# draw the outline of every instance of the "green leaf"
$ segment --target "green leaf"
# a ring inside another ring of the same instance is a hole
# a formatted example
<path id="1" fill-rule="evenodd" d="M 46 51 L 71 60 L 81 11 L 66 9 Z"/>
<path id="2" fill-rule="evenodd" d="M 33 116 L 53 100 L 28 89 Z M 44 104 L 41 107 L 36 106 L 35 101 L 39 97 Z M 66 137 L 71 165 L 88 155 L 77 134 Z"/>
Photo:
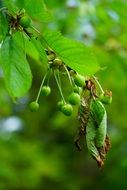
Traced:
<path id="1" fill-rule="evenodd" d="M 97 147 L 101 147 L 104 146 L 105 141 L 107 132 L 107 116 L 106 111 L 103 116 L 103 118 L 99 126 L 96 131 L 96 145 Z"/>
<path id="2" fill-rule="evenodd" d="M 40 39 L 31 38 L 31 41 L 38 52 L 40 56 L 42 63 L 47 65 L 48 61 L 46 53 L 44 49 L 44 48 L 39 40 Z"/>
<path id="3" fill-rule="evenodd" d="M 0 27 L 0 42 L 6 37 L 8 30 L 8 24 L 6 19 L 4 15 L 0 12 L 0 24 L 1 22 Z"/>
<path id="4" fill-rule="evenodd" d="M 100 101 L 96 100 L 92 100 L 90 104 L 90 113 L 89 118 L 86 129 L 86 140 L 88 149 L 91 155 L 97 162 L 99 167 L 102 167 L 104 164 L 105 157 L 108 149 L 109 149 L 109 137 L 108 139 L 108 143 L 106 143 L 107 139 L 107 135 L 106 137 L 107 131 L 107 116 L 106 111 L 103 105 Z"/>
<path id="5" fill-rule="evenodd" d="M 91 120 L 93 120 L 93 122 L 96 132 L 96 139 L 95 137 L 96 142 L 96 146 L 99 147 L 100 147 L 104 146 L 104 144 L 106 136 L 107 130 L 107 114 L 105 108 L 101 102 L 97 100 L 93 100 L 91 103 L 90 108 L 91 116 Z"/>
<path id="6" fill-rule="evenodd" d="M 41 22 L 48 22 L 52 20 L 52 16 L 51 14 L 46 7 L 46 6 L 43 1 L 44 0 L 35 0 L 37 1 L 33 0 L 25 0 L 25 4 L 24 9 L 25 7 L 26 11 L 31 17 L 32 18 Z"/>
<path id="7" fill-rule="evenodd" d="M 32 79 L 31 71 L 27 61 L 25 57 L 25 55 L 21 47 L 18 46 L 13 37 L 7 37 L 3 43 L 1 48 L 0 55 L 0 59 L 1 63 L 0 63 L 2 67 L 4 75 L 5 83 L 10 95 L 14 98 L 16 98 L 20 97 L 26 93 L 29 89 L 31 85 Z"/>
<path id="8" fill-rule="evenodd" d="M 44 39 L 47 43 L 56 53 L 66 65 L 83 75 L 92 75 L 100 69 L 99 65 L 98 64 L 90 47 L 85 46 L 85 45 L 80 42 L 69 39 L 64 37 L 58 32 L 53 32 L 49 30 L 45 30 L 47 31 L 44 31 L 43 36 Z"/>
<path id="9" fill-rule="evenodd" d="M 35 37 L 31 37 L 29 41 L 28 38 L 24 37 L 26 36 L 22 34 L 24 33 L 18 32 L 16 32 L 13 36 L 13 37 L 17 44 L 19 46 L 25 51 L 27 55 L 34 59 L 35 61 L 40 63 L 40 66 L 44 67 L 42 68 L 46 70 L 47 70 L 47 64 L 48 62 L 46 53 L 43 46 L 40 41 L 38 37 L 37 40 Z"/>
<path id="10" fill-rule="evenodd" d="M 13 34 L 13 37 L 16 42 L 19 47 L 20 45 L 20 49 L 21 47 L 26 54 L 27 55 L 31 57 L 33 59 L 37 61 L 39 61 L 40 56 L 37 50 L 34 45 L 31 41 L 32 40 L 30 40 L 24 35 L 22 34 L 24 33 L 18 32 L 17 32 Z"/>
<path id="11" fill-rule="evenodd" d="M 89 117 L 89 121 L 86 128 L 86 139 L 87 147 L 89 152 L 92 156 L 92 157 L 96 158 L 100 158 L 100 157 L 99 153 L 95 144 L 96 133 L 96 129 L 94 125 L 93 120 L 90 118 Z"/>
<path id="12" fill-rule="evenodd" d="M 91 103 L 90 108 L 92 117 L 94 118 L 95 123 L 97 126 L 97 128 L 100 124 L 103 118 L 106 111 L 103 105 L 100 101 L 96 100 L 93 100 Z"/>
<path id="13" fill-rule="evenodd" d="M 104 161 L 102 157 L 101 156 L 100 152 L 97 146 L 96 145 L 95 140 L 97 136 L 96 127 L 95 129 L 94 123 L 91 117 L 90 116 L 89 121 L 86 128 L 86 139 L 87 147 L 89 152 L 93 159 L 94 158 L 97 162 L 99 167 L 102 167 L 104 165 Z"/>
<path id="14" fill-rule="evenodd" d="M 13 1 L 8 0 L 4 0 L 3 2 L 4 6 L 8 8 L 8 9 L 11 14 L 15 14 L 18 10 L 17 6 L 16 5 Z"/>

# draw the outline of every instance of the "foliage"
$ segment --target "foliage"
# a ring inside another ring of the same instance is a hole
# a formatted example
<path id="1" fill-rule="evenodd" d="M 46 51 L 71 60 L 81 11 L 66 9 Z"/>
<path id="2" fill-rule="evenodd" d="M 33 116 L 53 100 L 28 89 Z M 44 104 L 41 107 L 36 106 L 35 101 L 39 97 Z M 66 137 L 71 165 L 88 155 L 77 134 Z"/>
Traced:
<path id="1" fill-rule="evenodd" d="M 24 39 L 24 32 L 28 37 L 30 41 L 32 37 L 32 41 L 35 46 L 36 50 L 40 53 L 41 52 L 40 56 L 44 58 L 44 64 L 46 61 L 45 55 L 44 48 L 52 48 L 57 55 L 65 64 L 74 70 L 84 75 L 91 75 L 98 71 L 99 67 L 90 49 L 84 45 L 79 42 L 74 41 L 63 37 L 60 33 L 47 30 L 44 30 L 42 34 L 30 24 L 30 18 L 25 15 L 28 14 L 31 18 L 35 19 L 40 18 L 37 20 L 45 22 L 50 20 L 46 19 L 50 17 L 50 14 L 45 7 L 44 2 L 38 0 L 33 8 L 30 6 L 34 4 L 34 1 L 24 1 L 22 6 L 20 3 L 19 10 L 13 3 L 5 1 L 6 8 L 1 9 L 1 21 L 3 20 L 3 16 L 6 17 L 8 24 L 8 32 L 5 33 L 3 30 L 5 22 L 1 22 L 2 26 L 1 27 L 2 44 L 1 51 L 1 65 L 3 69 L 4 73 L 5 83 L 10 94 L 14 98 L 20 97 L 27 92 L 30 87 L 32 78 L 25 59 L 25 46 L 18 47 L 15 42 L 15 37 L 14 33 L 18 32 L 22 33 L 22 42 Z M 37 34 L 34 36 L 33 31 L 31 32 L 26 28 L 31 28 L 39 33 L 39 37 Z M 45 42 L 45 46 L 41 44 L 40 37 Z M 14 77 L 17 83 L 13 84 Z M 35 42 L 34 37 L 40 42 Z M 26 85 L 24 81 L 28 81 Z M 18 36 L 17 41 L 20 40 Z M 21 76 L 23 72 L 25 75 Z M 18 0 L 16 4 L 19 4 Z M 25 23 L 23 22 L 25 17 Z M 11 37 L 5 37 L 9 35 Z M 24 50 L 24 55 L 22 54 Z M 8 80 L 8 76 L 9 78 L 11 80 Z M 13 93 L 11 92 L 13 88 Z M 5 39 L 9 38 L 10 40 Z M 22 68 L 20 68 L 21 66 L 22 64 Z M 16 76 L 14 76 L 16 72 Z M 21 54 L 18 53 L 21 52 Z M 42 58 L 42 64 L 43 60 Z M 15 63 L 18 62 L 18 64 Z M 3 4 L 4 6 L 4 1 Z M 26 74 L 27 71 L 27 76 Z"/>
<path id="2" fill-rule="evenodd" d="M 1 48 L 1 65 L 3 69 L 5 81 L 7 88 L 9 92 L 12 97 L 19 97 L 23 95 L 26 90 L 30 88 L 31 84 L 31 80 L 32 78 L 30 69 L 25 57 L 23 50 L 16 44 L 13 37 L 7 37 L 4 41 Z"/>
<path id="3" fill-rule="evenodd" d="M 25 8 L 28 15 L 32 20 L 32 25 L 36 27 L 41 33 L 46 35 L 47 28 L 54 35 L 58 29 L 62 34 L 70 40 L 75 41 L 74 38 L 86 44 L 85 47 L 89 46 L 87 51 L 92 48 L 102 69 L 96 75 L 105 89 L 111 89 L 113 92 L 113 101 L 110 107 L 105 107 L 108 111 L 108 130 L 112 143 L 112 147 L 107 156 L 105 167 L 101 171 L 97 169 L 94 162 L 87 153 L 86 144 L 82 138 L 81 143 L 85 150 L 78 152 L 74 149 L 73 139 L 79 124 L 76 118 L 78 108 L 74 108 L 74 112 L 71 118 L 65 117 L 62 113 L 57 111 L 56 104 L 59 96 L 54 78 L 51 77 L 50 82 L 52 89 L 50 97 L 40 97 L 40 110 L 36 113 L 31 113 L 28 108 L 29 102 L 33 100 L 38 90 L 47 67 L 47 58 L 44 50 L 46 45 L 42 37 L 30 27 L 29 32 L 33 32 L 34 36 L 39 36 L 39 41 L 33 36 L 29 42 L 29 38 L 25 33 L 17 32 L 13 34 L 14 44 L 21 50 L 20 55 L 24 50 L 24 40 L 25 42 L 25 49 L 27 56 L 24 63 L 18 64 L 21 68 L 29 63 L 33 77 L 33 82 L 30 89 L 30 78 L 26 88 L 19 94 L 20 88 L 18 88 L 18 93 L 13 92 L 13 86 L 11 96 L 15 97 L 25 95 L 21 98 L 17 100 L 17 104 L 13 104 L 8 95 L 5 89 L 4 82 L 5 73 L 0 69 L 0 145 L 1 149 L 0 166 L 0 189 L 55 189 L 66 190 L 99 189 L 109 190 L 114 189 L 118 190 L 127 188 L 126 176 L 127 168 L 126 148 L 127 148 L 126 141 L 127 137 L 126 133 L 127 97 L 126 93 L 127 89 L 126 80 L 126 61 L 127 57 L 126 48 L 126 18 L 126 13 L 127 5 L 126 1 L 115 0 L 111 1 L 82 1 L 84 0 L 71 1 L 45 0 L 48 9 L 41 5 L 44 14 L 36 18 L 28 11 L 33 11 L 34 7 L 31 2 L 29 10 Z M 0 2 L 2 8 L 4 2 L 9 8 L 13 14 L 24 7 L 24 1 L 15 1 L 15 4 L 11 1 L 4 0 Z M 0 13 L 0 42 L 4 39 L 8 30 L 5 17 Z M 67 96 L 70 89 L 70 84 L 66 78 L 62 76 L 61 81 L 64 87 L 63 91 Z M 10 123 L 10 119 L 18 120 L 21 126 L 14 130 L 15 122 Z M 17 70 L 19 77 L 21 73 L 15 68 L 15 63 L 10 64 Z M 55 18 L 51 18 L 51 11 Z M 37 7 L 39 2 L 43 2 L 38 0 Z M 41 23 L 44 21 L 49 23 Z M 93 73 L 97 71 L 96 68 Z"/>

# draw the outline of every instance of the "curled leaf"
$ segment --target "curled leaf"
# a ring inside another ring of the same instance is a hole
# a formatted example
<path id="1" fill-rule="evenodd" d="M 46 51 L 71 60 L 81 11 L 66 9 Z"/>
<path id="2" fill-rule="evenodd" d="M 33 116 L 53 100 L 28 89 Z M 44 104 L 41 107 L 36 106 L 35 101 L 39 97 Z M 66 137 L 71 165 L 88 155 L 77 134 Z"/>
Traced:
<path id="1" fill-rule="evenodd" d="M 97 162 L 100 167 L 102 167 L 104 164 L 103 160 L 100 155 L 99 151 L 96 146 L 95 142 L 96 136 L 96 128 L 93 121 L 92 116 L 91 118 L 90 116 L 89 121 L 86 128 L 86 137 L 87 147 L 90 154 Z"/>
<path id="2" fill-rule="evenodd" d="M 89 151 L 91 155 L 97 162 L 100 167 L 101 167 L 104 165 L 104 161 L 107 153 L 110 148 L 110 141 L 108 136 L 107 135 L 107 114 L 105 109 L 103 105 L 100 101 L 96 100 L 92 100 L 90 104 L 90 115 L 89 120 L 87 124 L 86 131 L 86 136 L 87 146 Z"/>

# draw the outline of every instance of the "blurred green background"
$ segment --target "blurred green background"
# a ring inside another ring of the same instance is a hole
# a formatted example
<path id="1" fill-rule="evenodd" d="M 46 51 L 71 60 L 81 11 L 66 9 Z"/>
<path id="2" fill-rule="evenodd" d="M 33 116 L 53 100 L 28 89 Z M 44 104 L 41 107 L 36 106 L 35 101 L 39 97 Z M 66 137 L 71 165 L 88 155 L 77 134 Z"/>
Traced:
<path id="1" fill-rule="evenodd" d="M 112 90 L 113 94 L 113 102 L 110 107 L 106 107 L 108 114 L 108 132 L 112 143 L 112 147 L 107 156 L 104 168 L 100 170 L 97 166 L 95 161 L 89 156 L 84 138 L 82 141 L 83 152 L 78 152 L 74 146 L 73 142 L 78 126 L 77 115 L 77 107 L 75 107 L 75 111 L 72 117 L 68 118 L 58 111 L 56 105 L 60 97 L 54 78 L 51 78 L 50 83 L 52 90 L 50 97 L 40 97 L 40 110 L 36 113 L 31 113 L 28 108 L 28 103 L 35 98 L 44 73 L 43 69 L 40 66 L 34 59 L 29 59 L 33 75 L 33 83 L 29 93 L 25 96 L 18 100 L 17 104 L 14 104 L 5 89 L 2 72 L 0 68 L 0 190 L 51 190 L 112 190 L 116 190 L 127 189 L 127 182 L 126 178 L 127 174 L 127 89 L 127 0 L 122 0 L 44 0 L 47 6 L 54 16 L 55 20 L 47 25 L 50 28 L 60 30 L 64 36 L 79 40 L 92 47 L 98 61 L 102 68 L 96 75 L 104 89 Z M 65 96 L 69 93 L 70 86 L 67 79 L 63 77 L 62 82 Z"/>

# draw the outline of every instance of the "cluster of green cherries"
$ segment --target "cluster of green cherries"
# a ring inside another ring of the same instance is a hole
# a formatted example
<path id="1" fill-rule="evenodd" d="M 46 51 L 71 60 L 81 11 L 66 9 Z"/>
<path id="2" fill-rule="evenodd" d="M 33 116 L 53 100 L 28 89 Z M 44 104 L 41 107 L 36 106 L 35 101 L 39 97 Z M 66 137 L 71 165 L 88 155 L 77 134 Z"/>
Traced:
<path id="1" fill-rule="evenodd" d="M 51 73 L 53 73 L 61 96 L 61 100 L 57 103 L 58 110 L 62 112 L 63 114 L 67 116 L 71 116 L 73 112 L 73 106 L 78 105 L 80 104 L 81 100 L 82 92 L 86 85 L 86 78 L 78 73 L 77 73 L 68 67 L 63 63 L 61 59 L 59 59 L 53 51 L 49 48 L 48 50 L 46 49 L 47 56 L 48 60 L 48 69 L 42 80 L 37 96 L 35 101 L 31 102 L 29 106 L 31 111 L 34 112 L 38 111 L 39 107 L 39 103 L 38 102 L 40 95 L 45 96 L 46 96 L 50 95 L 51 91 L 51 87 L 49 85 L 49 78 L 51 75 Z M 61 82 L 60 73 L 67 75 L 68 78 L 70 82 L 71 88 L 72 86 L 72 91 L 68 97 L 66 102 L 63 94 L 61 86 Z M 104 104 L 110 104 L 112 101 L 112 96 L 111 92 L 104 92 L 99 96 L 99 100 Z M 48 77 L 47 84 L 46 86 L 45 83 L 45 82 Z"/>
<path id="2" fill-rule="evenodd" d="M 67 72 L 71 85 L 72 85 L 72 81 L 74 81 L 73 88 L 73 92 L 69 95 L 67 104 L 65 100 L 62 91 L 59 77 L 56 76 L 58 75 L 54 73 L 55 78 L 61 95 L 61 101 L 58 102 L 57 106 L 58 108 L 64 115 L 69 116 L 71 115 L 73 111 L 73 107 L 71 106 L 78 105 L 79 105 L 80 101 L 80 97 L 81 87 L 85 84 L 85 80 L 84 76 L 81 75 L 76 73 L 74 74 L 73 72 L 73 80 L 71 76 L 71 72 L 69 72 L 67 68 L 62 62 L 59 58 L 56 57 L 55 53 L 51 50 L 46 50 L 47 55 L 48 59 L 49 66 L 53 71 L 61 72 Z M 45 96 L 46 96 L 50 95 L 51 91 L 51 87 L 48 85 L 44 85 L 45 80 L 47 73 L 46 74 L 43 79 L 37 96 L 36 100 L 30 103 L 30 109 L 33 113 L 34 112 L 38 111 L 39 107 L 39 105 L 38 100 L 40 95 Z M 27 28 L 31 26 L 31 20 L 28 16 L 24 15 L 20 20 L 19 23 L 23 28 Z"/>
<path id="3" fill-rule="evenodd" d="M 69 116 L 71 115 L 73 111 L 73 107 L 71 106 L 79 105 L 80 103 L 81 98 L 81 94 L 82 88 L 85 83 L 85 79 L 82 75 L 76 74 L 74 77 L 74 84 L 75 84 L 73 88 L 73 90 L 69 96 L 68 97 L 68 103 L 67 103 L 63 100 L 59 101 L 57 105 L 58 108 L 64 115 Z"/>
<path id="4" fill-rule="evenodd" d="M 45 49 L 47 55 L 48 61 L 48 70 L 43 79 L 41 84 L 37 95 L 36 100 L 30 103 L 30 109 L 32 112 L 36 112 L 39 108 L 39 104 L 38 102 L 40 95 L 46 96 L 50 95 L 51 91 L 49 84 L 45 85 L 44 86 L 45 81 L 48 76 L 48 74 L 52 71 L 59 89 L 60 94 L 62 99 L 58 102 L 57 106 L 58 108 L 64 115 L 69 116 L 72 114 L 73 110 L 73 106 L 78 105 L 80 104 L 82 93 L 83 88 L 85 88 L 86 82 L 86 81 L 85 77 L 77 73 L 65 65 L 62 61 L 62 60 L 57 57 L 54 51 L 49 48 Z M 38 32 L 38 30 L 32 26 L 32 21 L 28 15 L 26 14 L 24 9 L 22 9 L 14 16 L 9 13 L 7 9 L 8 8 L 5 8 L 1 10 L 4 11 L 9 17 L 9 24 L 11 29 L 24 31 L 30 38 L 32 34 L 27 31 L 27 28 L 31 28 Z M 66 102 L 62 92 L 60 76 L 59 73 L 63 73 L 64 75 L 66 74 L 70 82 L 72 89 L 72 91 L 68 98 L 68 101 Z M 110 104 L 112 101 L 112 96 L 111 92 L 105 92 L 105 94 L 102 90 L 102 94 L 99 98 L 102 103 L 106 104 Z"/>
<path id="5" fill-rule="evenodd" d="M 85 83 L 85 78 L 79 74 L 73 73 L 75 75 L 74 78 L 74 82 L 71 76 L 71 72 L 69 72 L 67 67 L 65 65 L 56 55 L 50 48 L 49 48 L 45 50 L 47 55 L 48 61 L 48 69 L 46 74 L 45 74 L 41 84 L 35 101 L 31 102 L 29 106 L 31 111 L 34 112 L 38 111 L 39 107 L 39 103 L 38 102 L 40 95 L 45 96 L 46 96 L 50 95 L 51 91 L 51 86 L 50 88 L 49 84 L 45 85 L 45 81 L 48 77 L 49 73 L 53 72 L 54 76 L 60 92 L 61 97 L 61 101 L 58 102 L 58 109 L 66 115 L 69 116 L 72 114 L 73 110 L 73 105 L 78 105 L 80 102 L 80 97 L 79 88 L 77 87 L 82 87 Z M 26 14 L 24 9 L 22 9 L 14 16 L 7 12 L 7 13 L 9 17 L 10 28 L 23 31 L 30 37 L 31 37 L 31 32 L 30 34 L 27 30 L 28 28 L 32 28 L 38 32 L 32 25 L 32 22 L 29 16 Z M 59 73 L 60 72 L 68 75 L 71 85 L 72 86 L 74 86 L 73 91 L 68 98 L 68 103 L 66 103 L 65 99 L 62 92 L 61 83 Z"/>
<path id="6" fill-rule="evenodd" d="M 51 86 L 50 88 L 49 84 L 45 85 L 44 84 L 47 78 L 48 78 L 48 82 L 46 83 L 49 83 L 49 78 L 51 75 L 51 73 L 53 73 L 61 96 L 61 100 L 57 103 L 58 110 L 62 112 L 64 115 L 69 116 L 73 113 L 73 107 L 74 105 L 78 105 L 80 104 L 81 94 L 81 90 L 83 86 L 85 83 L 85 77 L 75 72 L 66 66 L 56 55 L 51 49 L 47 49 L 46 52 L 48 60 L 48 68 L 47 72 L 43 78 L 42 82 L 35 101 L 31 102 L 29 106 L 30 106 L 30 110 L 33 112 L 35 112 L 39 109 L 39 105 L 38 100 L 40 95 L 45 96 L 46 96 L 50 95 L 51 91 Z M 71 88 L 72 86 L 72 91 L 68 97 L 68 101 L 66 102 L 63 94 L 61 86 L 61 82 L 60 73 L 64 74 L 62 75 L 67 75 L 68 78 L 70 82 Z"/>
<path id="7" fill-rule="evenodd" d="M 81 89 L 85 83 L 85 79 L 82 75 L 75 73 L 74 78 L 73 76 L 74 81 L 74 85 L 72 89 L 73 89 L 69 96 L 68 97 L 68 101 L 66 102 L 62 92 L 60 81 L 58 76 L 57 78 L 58 71 L 57 73 L 55 70 L 54 75 L 56 80 L 57 86 L 58 84 L 59 91 L 61 95 L 61 99 L 57 104 L 58 110 L 62 112 L 64 115 L 69 116 L 73 113 L 73 107 L 74 105 L 78 105 L 80 104 L 81 96 L 81 94 L 80 96 L 82 90 Z M 51 89 L 49 85 L 42 85 L 44 82 L 44 76 L 42 83 L 40 87 L 39 92 L 35 101 L 31 102 L 29 106 L 30 106 L 30 110 L 33 112 L 35 112 L 39 109 L 39 105 L 38 101 L 39 95 L 46 96 L 50 95 L 51 91 Z M 72 78 L 68 71 L 69 77 L 69 79 L 72 80 Z M 54 68 L 54 64 L 53 62 L 53 66 Z M 58 62 L 57 65 L 58 67 Z M 56 65 L 55 66 L 56 68 Z"/>

